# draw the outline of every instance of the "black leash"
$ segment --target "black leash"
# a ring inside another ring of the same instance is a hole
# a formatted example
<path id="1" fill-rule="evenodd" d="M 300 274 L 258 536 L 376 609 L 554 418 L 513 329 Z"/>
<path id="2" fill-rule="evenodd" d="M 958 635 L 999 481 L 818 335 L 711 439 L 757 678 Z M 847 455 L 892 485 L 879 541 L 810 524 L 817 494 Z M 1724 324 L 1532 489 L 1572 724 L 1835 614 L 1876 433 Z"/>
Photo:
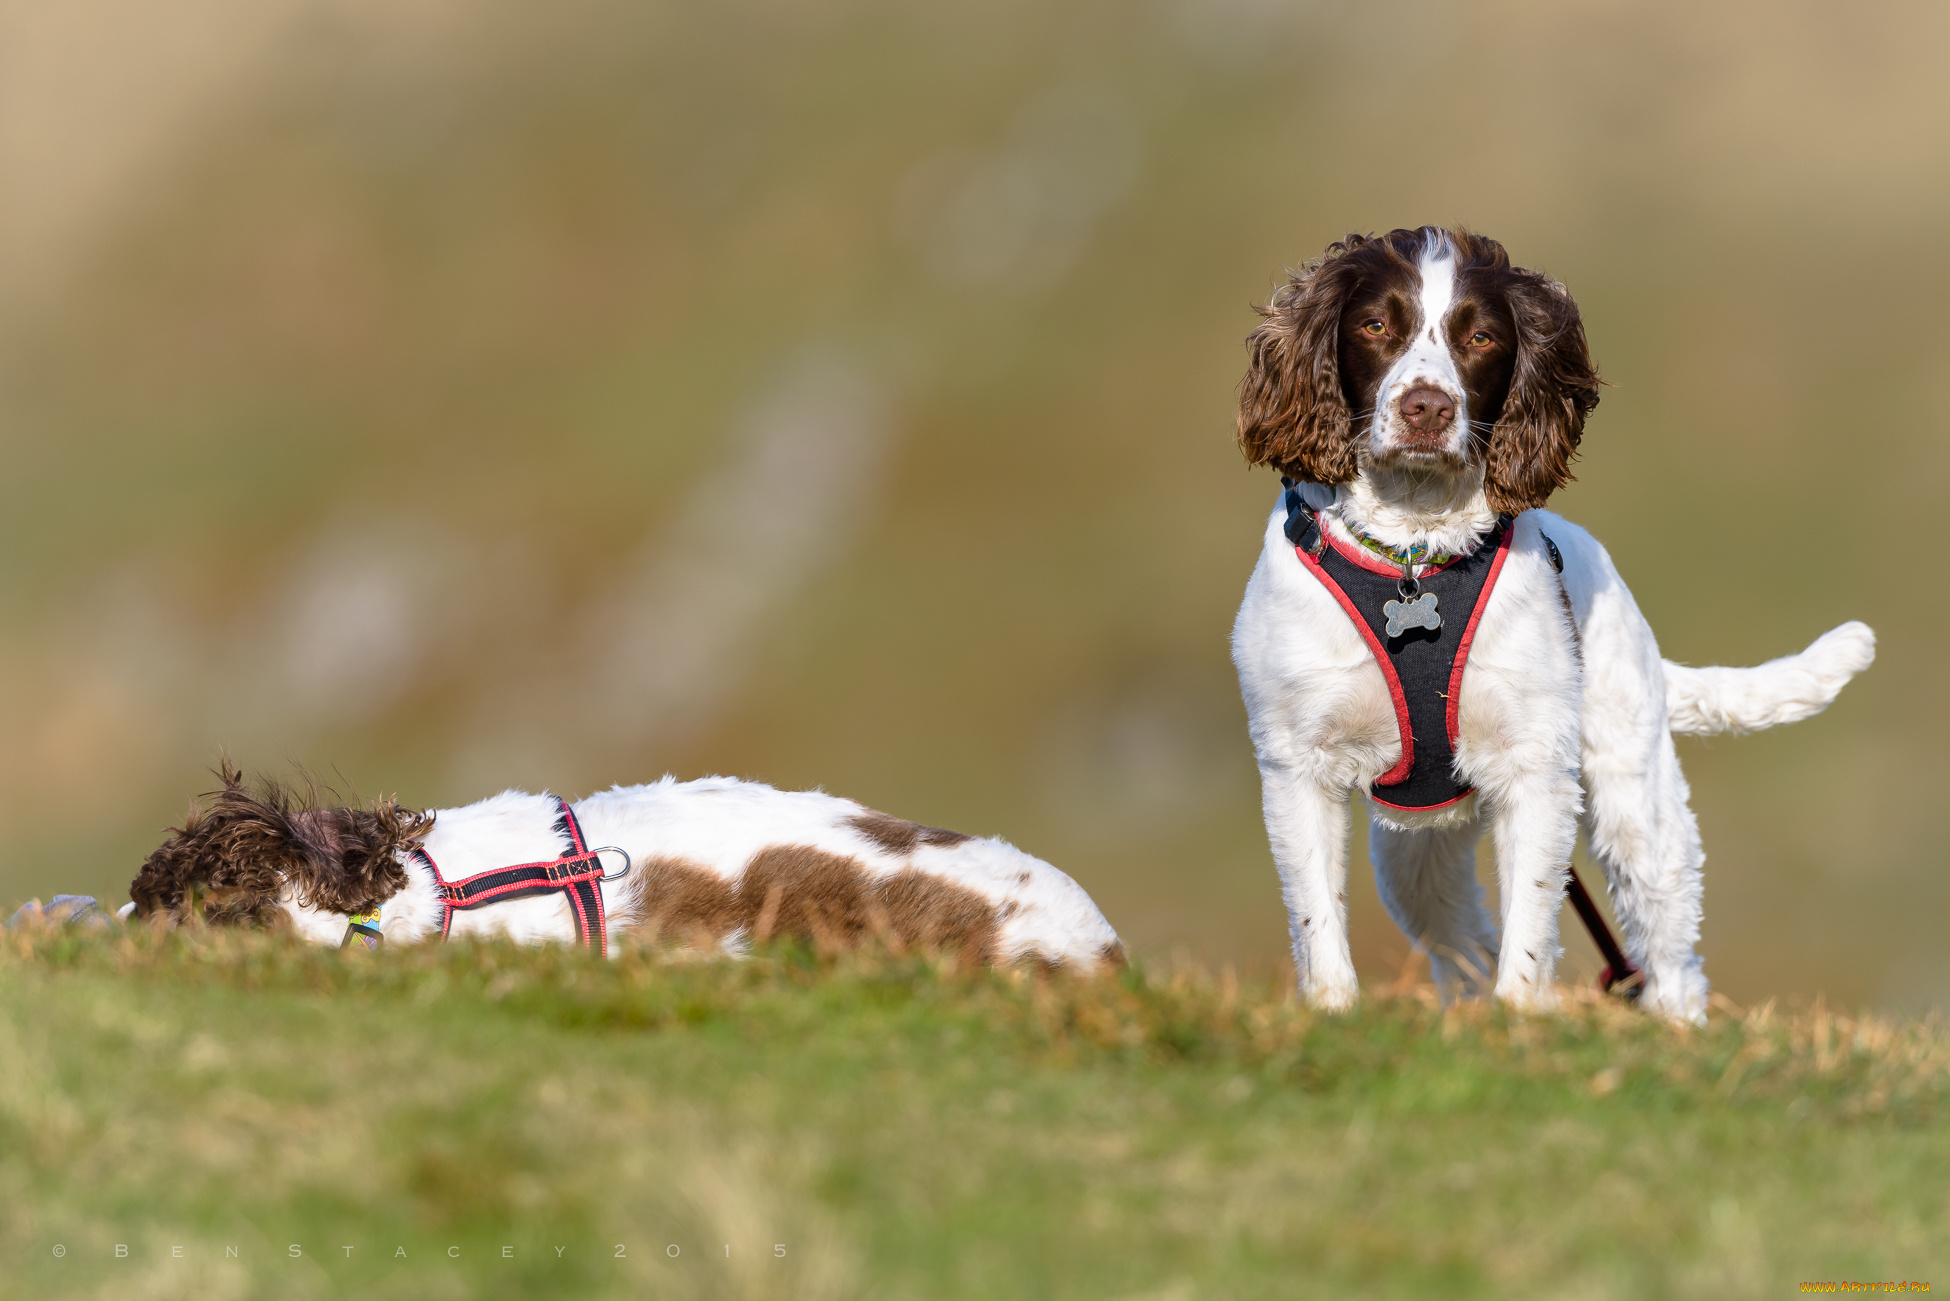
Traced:
<path id="1" fill-rule="evenodd" d="M 1573 868 L 1568 866 L 1566 889 L 1571 903 L 1607 964 L 1599 979 L 1600 990 L 1611 993 L 1615 988 L 1628 1000 L 1636 1000 L 1644 988 L 1642 973 L 1623 953 L 1598 909 Z"/>

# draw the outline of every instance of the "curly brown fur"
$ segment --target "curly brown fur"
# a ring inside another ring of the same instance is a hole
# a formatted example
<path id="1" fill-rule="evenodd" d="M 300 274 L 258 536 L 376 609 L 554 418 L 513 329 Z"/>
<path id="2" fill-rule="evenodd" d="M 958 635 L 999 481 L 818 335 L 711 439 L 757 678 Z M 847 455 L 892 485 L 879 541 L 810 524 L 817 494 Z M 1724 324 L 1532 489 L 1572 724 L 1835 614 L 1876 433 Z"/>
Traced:
<path id="1" fill-rule="evenodd" d="M 138 916 L 183 919 L 192 913 L 211 923 L 271 925 L 283 918 L 278 903 L 287 896 L 321 910 L 346 914 L 374 909 L 408 883 L 398 855 L 432 827 L 432 815 L 384 799 L 364 808 L 319 805 L 316 790 L 308 786 L 304 796 L 274 781 L 261 781 L 253 791 L 227 759 L 216 770 L 223 787 L 202 797 L 211 801 L 207 809 L 194 803 L 181 827 L 150 855 L 129 889 Z"/>
<path id="2" fill-rule="evenodd" d="M 1260 312 L 1264 322 L 1248 336 L 1249 368 L 1241 387 L 1237 424 L 1239 445 L 1250 464 L 1270 466 L 1296 479 L 1325 484 L 1349 483 L 1359 471 L 1359 426 L 1372 417 L 1379 371 L 1361 351 L 1356 316 L 1385 310 L 1387 301 L 1412 299 L 1425 232 L 1403 228 L 1379 237 L 1351 233 L 1290 276 Z M 1572 477 L 1569 468 L 1601 385 L 1588 351 L 1578 309 L 1562 285 L 1538 273 L 1514 267 L 1498 241 L 1458 229 L 1446 232 L 1457 258 L 1457 308 L 1507 323 L 1514 335 L 1515 350 L 1486 365 L 1470 395 L 1486 494 L 1493 509 L 1511 513 L 1539 506 Z"/>
<path id="3" fill-rule="evenodd" d="M 1568 466 L 1580 443 L 1586 418 L 1598 403 L 1600 379 L 1589 352 L 1578 308 L 1562 285 L 1538 273 L 1509 268 L 1504 297 L 1517 324 L 1518 348 L 1510 387 L 1492 434 L 1485 462 L 1486 492 L 1492 508 L 1510 514 L 1544 506 L 1553 492 L 1573 478 Z"/>
<path id="4" fill-rule="evenodd" d="M 1296 479 L 1332 484 L 1352 480 L 1357 469 L 1353 451 L 1351 411 L 1343 390 L 1338 362 L 1338 338 L 1345 299 L 1369 272 L 1364 259 L 1347 256 L 1362 250 L 1385 257 L 1393 253 L 1392 247 L 1358 234 L 1330 244 L 1322 257 L 1295 271 L 1260 312 L 1265 321 L 1249 335 L 1250 365 L 1242 385 L 1237 421 L 1237 439 L 1250 464 L 1271 466 Z"/>

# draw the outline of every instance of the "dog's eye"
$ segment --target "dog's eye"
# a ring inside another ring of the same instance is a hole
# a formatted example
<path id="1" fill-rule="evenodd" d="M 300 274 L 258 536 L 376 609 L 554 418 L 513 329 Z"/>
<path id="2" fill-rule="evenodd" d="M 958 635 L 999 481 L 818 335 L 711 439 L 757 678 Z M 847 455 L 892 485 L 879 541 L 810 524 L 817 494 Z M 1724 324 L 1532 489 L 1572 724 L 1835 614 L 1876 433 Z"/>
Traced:
<path id="1" fill-rule="evenodd" d="M 1477 331 L 1468 340 L 1471 347 L 1484 348 L 1489 346 L 1495 341 L 1487 332 Z"/>
<path id="2" fill-rule="evenodd" d="M 1377 319 L 1365 323 L 1361 328 L 1368 334 L 1375 337 L 1385 336 L 1388 332 L 1388 327 L 1384 321 Z"/>

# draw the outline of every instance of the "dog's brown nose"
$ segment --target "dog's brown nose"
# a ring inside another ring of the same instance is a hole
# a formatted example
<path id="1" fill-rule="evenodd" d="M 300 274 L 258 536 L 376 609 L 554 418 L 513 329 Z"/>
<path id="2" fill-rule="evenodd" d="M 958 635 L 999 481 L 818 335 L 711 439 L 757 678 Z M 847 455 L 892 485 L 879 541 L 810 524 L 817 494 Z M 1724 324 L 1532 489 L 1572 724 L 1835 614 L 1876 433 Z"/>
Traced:
<path id="1" fill-rule="evenodd" d="M 1399 407 L 1402 416 L 1410 427 L 1420 433 L 1438 434 L 1447 429 L 1455 418 L 1455 404 L 1447 395 L 1432 387 L 1423 386 L 1410 389 L 1400 400 Z"/>

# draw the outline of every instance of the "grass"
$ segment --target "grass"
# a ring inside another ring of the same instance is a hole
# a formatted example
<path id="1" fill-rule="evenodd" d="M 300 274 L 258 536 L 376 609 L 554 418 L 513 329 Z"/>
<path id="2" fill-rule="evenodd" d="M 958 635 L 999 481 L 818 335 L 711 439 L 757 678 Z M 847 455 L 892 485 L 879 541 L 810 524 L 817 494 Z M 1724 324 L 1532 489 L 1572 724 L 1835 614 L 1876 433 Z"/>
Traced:
<path id="1" fill-rule="evenodd" d="M 1377 991 L 1350 1017 L 1312 1015 L 1279 986 L 1186 967 L 1087 980 L 949 969 L 887 954 L 820 956 L 782 947 L 741 963 L 680 961 L 637 950 L 605 965 L 573 950 L 464 945 L 342 954 L 256 933 L 9 933 L 0 956 L 0 1295 L 28 1297 L 724 1297 L 729 1298 L 1770 1297 L 1825 1280 L 1943 1280 L 1950 1241 L 1950 1035 L 1940 1023 L 1721 1007 L 1705 1030 L 1677 1031 L 1599 998 L 1573 995 L 1563 1015 L 1523 1018 L 1478 1005 L 1441 1010 L 1422 987 Z"/>

